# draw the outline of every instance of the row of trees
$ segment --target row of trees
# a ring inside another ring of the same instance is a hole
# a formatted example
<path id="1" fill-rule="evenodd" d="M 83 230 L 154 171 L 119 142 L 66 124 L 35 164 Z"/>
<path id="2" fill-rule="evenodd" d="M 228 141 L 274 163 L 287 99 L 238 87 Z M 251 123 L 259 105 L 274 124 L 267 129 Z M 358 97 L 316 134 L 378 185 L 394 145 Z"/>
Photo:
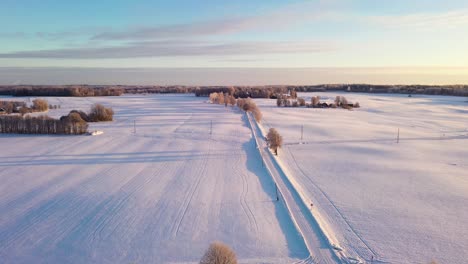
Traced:
<path id="1" fill-rule="evenodd" d="M 15 115 L 13 116 L 0 116 L 0 133 L 30 134 L 83 134 L 87 132 L 88 124 L 80 118 L 66 118 L 58 120 L 47 116 L 32 117 L 28 116 L 24 117 L 22 116 Z"/>
<path id="2" fill-rule="evenodd" d="M 12 85 L 10 86 L 0 86 L 0 95 L 23 96 L 39 96 L 43 97 L 48 96 L 72 96 L 76 97 L 95 96 L 119 96 L 124 93 L 124 89 L 120 87 L 106 86 L 99 86 L 77 85 L 58 86 L 50 85 Z"/>
<path id="3" fill-rule="evenodd" d="M 23 107 L 27 107 L 26 103 L 21 101 L 0 101 L 0 108 L 3 109 L 6 114 L 9 114 L 14 113 L 19 111 L 17 110 Z"/>
<path id="4" fill-rule="evenodd" d="M 343 96 L 336 96 L 336 97 L 333 103 L 320 102 L 320 96 L 312 96 L 310 104 L 305 102 L 304 98 L 297 98 L 296 100 L 292 100 L 286 97 L 278 98 L 277 101 L 277 107 L 299 107 L 304 106 L 310 108 L 335 108 L 339 107 L 347 109 L 358 108 L 361 106 L 358 102 L 354 103 L 349 103 L 347 99 Z"/>
<path id="5" fill-rule="evenodd" d="M 306 106 L 306 103 L 304 99 L 302 98 L 297 98 L 296 100 L 292 100 L 287 97 L 280 97 L 282 98 L 277 98 L 277 106 L 279 107 L 283 106 L 284 107 L 295 107 Z"/>
<path id="6" fill-rule="evenodd" d="M 233 95 L 226 93 L 219 92 L 219 93 L 214 92 L 209 95 L 209 100 L 213 103 L 220 104 L 224 104 L 226 107 L 228 104 L 232 106 L 236 105 L 236 99 Z"/>
<path id="7" fill-rule="evenodd" d="M 89 113 L 86 113 L 82 111 L 76 110 L 74 110 L 70 111 L 69 115 L 74 114 L 80 117 L 83 121 L 88 122 L 96 122 L 109 121 L 113 121 L 113 117 L 114 113 L 113 109 L 109 107 L 106 107 L 100 104 L 93 104 L 91 108 Z M 63 119 L 67 116 L 62 116 Z"/>
<path id="8" fill-rule="evenodd" d="M 0 108 L 4 109 L 6 114 L 19 113 L 23 115 L 27 113 L 38 112 L 43 112 L 48 110 L 49 106 L 47 101 L 43 99 L 34 99 L 31 107 L 28 107 L 26 103 L 25 102 L 13 101 L 0 101 Z"/>
<path id="9" fill-rule="evenodd" d="M 245 98 L 247 99 L 241 98 L 235 99 L 234 96 L 227 94 L 229 93 L 214 92 L 209 95 L 210 102 L 218 104 L 223 104 L 227 107 L 228 103 L 232 106 L 237 105 L 238 108 L 243 110 L 246 112 L 251 112 L 257 122 L 261 122 L 262 114 L 259 108 L 254 101 L 250 98 Z M 266 139 L 269 147 L 271 149 L 278 155 L 278 150 L 282 145 L 283 141 L 282 137 L 275 128 L 271 128 L 269 131 Z M 301 103 L 305 104 L 304 98 Z M 283 100 L 289 100 L 288 98 Z M 281 98 L 277 100 L 282 100 Z"/>
<path id="10" fill-rule="evenodd" d="M 208 96 L 213 93 L 220 93 L 232 95 L 236 98 L 271 98 L 275 99 L 277 96 L 288 92 L 295 89 L 288 90 L 285 86 L 228 86 L 214 86 L 212 87 L 198 87 L 193 91 L 197 97 L 204 96 Z"/>
<path id="11" fill-rule="evenodd" d="M 229 93 L 237 98 L 265 98 L 276 99 L 285 94 L 289 93 L 290 97 L 293 99 L 297 97 L 297 92 L 325 92 L 329 91 L 333 92 L 340 91 L 356 92 L 377 93 L 390 93 L 413 94 L 445 95 L 464 96 L 468 96 L 468 85 L 389 85 L 350 84 L 326 84 L 324 85 L 306 85 L 260 86 L 223 86 L 201 87 L 197 87 L 193 90 L 196 96 L 209 96 L 210 93 L 217 92 Z"/>
<path id="12" fill-rule="evenodd" d="M 63 116 L 59 119 L 55 119 L 45 115 L 37 117 L 32 117 L 28 116 L 24 117 L 19 115 L 8 115 L 0 116 L 0 133 L 31 134 L 83 134 L 87 132 L 89 122 L 112 121 L 114 113 L 112 108 L 107 108 L 100 104 L 94 104 L 91 108 L 90 112 L 86 113 L 82 111 L 72 110 L 68 115 Z M 44 107 L 43 102 L 36 107 Z"/>
<path id="13" fill-rule="evenodd" d="M 232 95 L 228 93 L 216 92 L 214 92 L 209 95 L 209 99 L 212 103 L 225 105 L 226 108 L 229 104 L 230 105 L 232 106 L 237 105 L 238 108 L 243 110 L 246 112 L 251 112 L 257 122 L 261 122 L 261 120 L 263 116 L 260 110 L 253 100 L 250 98 L 239 98 L 237 99 Z"/>
<path id="14" fill-rule="evenodd" d="M 286 85 L 264 86 L 179 86 L 175 85 L 171 86 L 137 85 L 67 85 L 63 86 L 43 85 L 14 85 L 0 86 L 0 95 L 27 96 L 118 96 L 124 93 L 193 93 L 197 96 L 209 96 L 212 92 L 217 92 L 227 93 L 238 98 L 267 98 L 276 99 L 278 95 L 289 93 L 292 99 L 297 97 L 296 92 L 315 92 L 338 91 L 377 93 L 393 93 L 416 94 L 447 95 L 464 96 L 468 96 L 468 85 L 445 85 L 441 86 L 425 85 L 379 85 L 357 84 L 328 84 L 324 85 Z"/>

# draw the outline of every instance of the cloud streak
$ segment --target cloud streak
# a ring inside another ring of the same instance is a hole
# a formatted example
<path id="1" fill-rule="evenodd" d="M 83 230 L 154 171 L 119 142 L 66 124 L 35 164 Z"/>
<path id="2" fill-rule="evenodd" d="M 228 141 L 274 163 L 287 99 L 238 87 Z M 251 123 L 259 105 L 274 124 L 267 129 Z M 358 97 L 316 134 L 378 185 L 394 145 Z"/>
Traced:
<path id="1" fill-rule="evenodd" d="M 234 55 L 279 54 L 304 53 L 312 53 L 329 52 L 338 49 L 336 44 L 328 42 L 308 41 L 294 42 L 290 41 L 286 42 L 242 42 L 220 43 L 192 42 L 183 42 L 164 41 L 160 42 L 139 42 L 121 46 L 114 46 L 95 48 L 81 48 L 59 49 L 32 51 L 24 51 L 0 54 L 0 58 L 37 58 L 60 59 L 104 59 L 127 58 L 152 57 L 183 56 L 199 56 L 208 55 L 213 56 Z"/>
<path id="2" fill-rule="evenodd" d="M 370 22 L 379 24 L 384 26 L 388 28 L 400 28 L 415 29 L 423 28 L 430 29 L 437 27 L 451 28 L 468 25 L 468 9 L 464 9 L 462 10 L 450 11 L 442 13 L 422 13 L 402 15 L 392 15 L 370 16 L 362 18 L 361 21 L 366 23 Z"/>

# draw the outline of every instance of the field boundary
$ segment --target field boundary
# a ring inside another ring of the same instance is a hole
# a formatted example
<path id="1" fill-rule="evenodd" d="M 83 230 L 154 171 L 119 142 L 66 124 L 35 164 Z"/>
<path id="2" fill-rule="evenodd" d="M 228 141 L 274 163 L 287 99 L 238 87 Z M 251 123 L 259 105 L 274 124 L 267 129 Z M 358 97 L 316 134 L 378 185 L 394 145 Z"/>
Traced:
<path id="1" fill-rule="evenodd" d="M 262 135 L 262 131 L 256 122 L 253 123 L 252 118 L 248 112 L 246 115 L 253 134 L 256 145 L 266 169 L 270 176 L 277 185 L 278 190 L 293 222 L 296 228 L 302 237 L 311 256 L 310 257 L 314 263 L 363 263 L 355 258 L 347 258 L 344 254 L 342 250 L 331 243 L 328 237 L 310 211 L 307 204 L 288 178 L 280 165 L 272 155 L 270 151 L 266 150 L 268 159 L 263 156 L 262 150 L 266 147 L 261 144 L 258 138 L 257 128 Z M 325 242 L 326 249 L 320 246 L 320 242 Z M 276 170 L 277 174 L 273 174 L 272 170 Z"/>

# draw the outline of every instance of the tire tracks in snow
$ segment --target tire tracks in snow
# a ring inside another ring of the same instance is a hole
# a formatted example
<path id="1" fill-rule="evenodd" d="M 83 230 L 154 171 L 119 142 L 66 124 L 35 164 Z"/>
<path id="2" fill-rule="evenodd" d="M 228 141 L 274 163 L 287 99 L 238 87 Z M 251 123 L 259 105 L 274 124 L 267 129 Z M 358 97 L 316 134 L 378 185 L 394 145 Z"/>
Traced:
<path id="1" fill-rule="evenodd" d="M 320 191 L 320 192 L 334 209 L 345 223 L 349 229 L 370 252 L 376 257 L 380 258 L 381 256 L 374 251 L 364 240 L 351 225 L 348 221 L 331 200 L 329 196 L 314 182 L 308 176 L 301 167 L 297 161 L 294 155 L 289 148 L 290 147 L 287 147 L 288 151 L 290 154 L 296 166 L 300 171 L 316 189 Z"/>
<path id="2" fill-rule="evenodd" d="M 242 210 L 248 219 L 250 226 L 254 229 L 257 234 L 259 230 L 256 218 L 247 201 L 248 187 L 248 181 L 247 176 L 243 173 L 238 171 L 239 166 L 241 159 L 241 155 L 236 156 L 238 157 L 236 161 L 231 167 L 231 171 L 236 175 L 241 178 L 242 182 L 242 192 L 240 198 L 239 198 Z"/>
<path id="3" fill-rule="evenodd" d="M 187 211 L 197 190 L 198 190 L 200 183 L 205 177 L 206 175 L 206 171 L 210 157 L 212 141 L 210 137 L 210 139 L 208 145 L 208 150 L 206 155 L 205 153 L 205 156 L 201 173 L 199 173 L 195 184 L 192 189 L 186 197 L 185 197 L 183 205 L 182 215 L 178 217 L 177 218 L 176 224 L 175 233 L 173 233 L 175 237 L 177 236 L 179 232 L 180 226 L 185 217 Z"/>

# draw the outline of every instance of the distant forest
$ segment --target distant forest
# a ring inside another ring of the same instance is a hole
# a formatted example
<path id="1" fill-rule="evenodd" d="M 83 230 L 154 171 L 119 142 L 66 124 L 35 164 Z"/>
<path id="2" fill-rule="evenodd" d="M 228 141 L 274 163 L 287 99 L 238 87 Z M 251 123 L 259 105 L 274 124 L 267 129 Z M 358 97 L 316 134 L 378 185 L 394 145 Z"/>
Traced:
<path id="1" fill-rule="evenodd" d="M 341 91 L 371 93 L 423 94 L 436 95 L 468 96 L 468 85 L 446 85 L 440 86 L 418 85 L 380 85 L 358 84 L 338 84 L 332 85 L 313 85 L 295 86 L 283 85 L 261 86 L 147 86 L 125 85 L 67 85 L 63 86 L 41 85 L 16 85 L 0 86 L 0 95 L 23 96 L 74 96 L 78 97 L 93 96 L 119 96 L 124 93 L 138 94 L 153 93 L 193 93 L 197 96 L 207 97 L 214 92 L 218 92 L 227 93 L 237 98 L 269 98 L 276 99 L 279 94 L 283 94 L 294 91 L 297 92 L 330 92 Z"/>

